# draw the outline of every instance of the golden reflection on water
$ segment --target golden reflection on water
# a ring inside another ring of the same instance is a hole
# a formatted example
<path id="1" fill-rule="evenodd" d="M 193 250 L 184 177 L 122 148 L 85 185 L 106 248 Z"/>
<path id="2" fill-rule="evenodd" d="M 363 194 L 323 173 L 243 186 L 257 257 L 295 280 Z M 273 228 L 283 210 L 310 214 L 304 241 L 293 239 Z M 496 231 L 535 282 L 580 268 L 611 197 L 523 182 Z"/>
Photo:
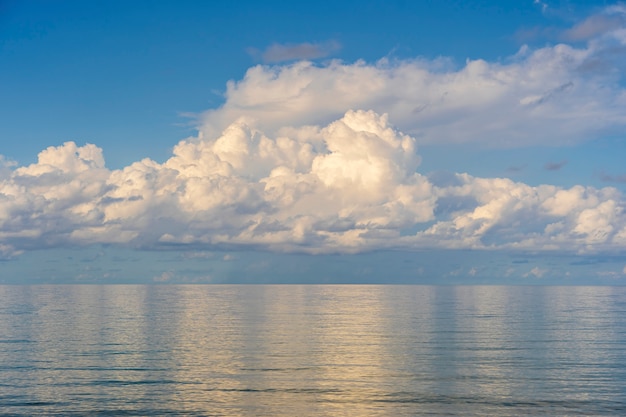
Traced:
<path id="1" fill-rule="evenodd" d="M 4 309 L 31 312 L 16 321 L 0 320 L 0 330 L 5 337 L 24 341 L 19 350 L 8 345 L 0 353 L 17 365 L 10 375 L 17 393 L 26 392 L 39 402 L 52 404 L 62 400 L 64 409 L 85 412 L 96 410 L 158 410 L 190 415 L 264 416 L 394 416 L 428 414 L 506 415 L 507 405 L 519 401 L 527 408 L 545 402 L 564 405 L 591 400 L 600 393 L 622 393 L 623 377 L 616 386 L 607 372 L 624 372 L 624 328 L 615 329 L 616 313 L 624 310 L 609 289 L 504 287 L 305 286 L 63 286 L 55 287 L 23 287 L 8 297 L 1 286 Z M 28 374 L 20 373 L 20 367 L 32 366 Z"/>
<path id="2" fill-rule="evenodd" d="M 177 339 L 181 341 L 176 351 L 176 360 L 180 363 L 175 372 L 177 381 L 193 381 L 198 384 L 192 389 L 186 389 L 180 401 L 188 404 L 205 405 L 203 412 L 209 414 L 222 407 L 228 408 L 228 415 L 370 415 L 374 412 L 387 416 L 382 405 L 373 404 L 371 400 L 386 385 L 384 361 L 388 354 L 384 349 L 385 320 L 383 299 L 366 288 L 352 287 L 349 292 L 333 287 L 321 287 L 312 292 L 311 288 L 256 286 L 237 289 L 245 293 L 244 298 L 247 302 L 234 306 L 215 305 L 214 297 L 199 298 L 181 307 L 178 314 Z M 217 313 L 213 320 L 206 318 Z"/>

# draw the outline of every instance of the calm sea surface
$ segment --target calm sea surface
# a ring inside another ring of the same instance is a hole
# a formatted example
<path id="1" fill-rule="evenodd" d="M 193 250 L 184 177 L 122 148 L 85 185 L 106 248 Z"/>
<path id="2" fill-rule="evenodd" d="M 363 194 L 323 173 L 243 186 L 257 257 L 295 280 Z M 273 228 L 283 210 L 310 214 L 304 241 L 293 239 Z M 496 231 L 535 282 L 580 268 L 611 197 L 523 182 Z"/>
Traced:
<path id="1" fill-rule="evenodd" d="M 626 415 L 626 287 L 538 287 L 324 286 L 69 286 L 0 286 L 0 416 L 64 415 L 116 416 L 121 415 L 244 416 L 583 416 Z"/>

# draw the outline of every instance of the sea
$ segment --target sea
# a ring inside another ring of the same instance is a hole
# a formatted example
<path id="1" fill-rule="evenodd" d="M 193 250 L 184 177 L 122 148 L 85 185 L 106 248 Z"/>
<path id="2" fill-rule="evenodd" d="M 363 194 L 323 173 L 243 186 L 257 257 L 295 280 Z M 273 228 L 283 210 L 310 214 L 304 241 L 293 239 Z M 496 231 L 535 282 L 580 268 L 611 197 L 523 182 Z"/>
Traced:
<path id="1" fill-rule="evenodd" d="M 0 416 L 500 416 L 626 416 L 626 287 L 319 285 L 0 285 Z"/>

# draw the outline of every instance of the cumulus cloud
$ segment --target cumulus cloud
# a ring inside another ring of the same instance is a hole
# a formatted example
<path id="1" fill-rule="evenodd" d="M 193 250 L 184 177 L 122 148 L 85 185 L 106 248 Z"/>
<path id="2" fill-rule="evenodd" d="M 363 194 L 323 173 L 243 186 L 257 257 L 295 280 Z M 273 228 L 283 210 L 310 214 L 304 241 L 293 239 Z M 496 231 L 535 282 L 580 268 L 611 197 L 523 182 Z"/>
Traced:
<path id="1" fill-rule="evenodd" d="M 72 245 L 110 244 L 147 249 L 184 248 L 199 255 L 215 249 L 260 248 L 279 252 L 352 253 L 378 249 L 448 248 L 586 252 L 621 251 L 626 243 L 626 220 L 623 197 L 616 188 L 533 186 L 503 178 L 478 178 L 462 172 L 425 176 L 420 171 L 419 143 L 469 143 L 493 146 L 553 145 L 588 140 L 622 128 L 626 123 L 626 94 L 615 71 L 590 71 L 590 64 L 616 43 L 626 46 L 626 34 L 612 28 L 578 48 L 562 44 L 534 50 L 523 48 L 518 54 L 500 62 L 469 60 L 459 69 L 445 59 L 343 63 L 336 60 L 321 66 L 306 62 L 251 68 L 242 80 L 228 84 L 224 105 L 205 113 L 197 136 L 178 142 L 170 158 L 161 164 L 147 158 L 115 171 L 107 168 L 100 147 L 69 142 L 40 152 L 37 163 L 19 167 L 0 158 L 0 258 L 11 258 L 25 250 Z"/>
<path id="2" fill-rule="evenodd" d="M 497 248 L 539 250 L 567 250 L 580 252 L 619 247 L 623 244 L 626 230 L 622 196 L 615 188 L 596 189 L 591 187 L 574 186 L 568 190 L 549 185 L 534 187 L 507 179 L 474 178 L 466 174 L 458 174 L 459 185 L 436 189 L 438 196 L 437 222 L 417 237 L 424 239 L 431 238 L 431 244 L 449 247 L 486 249 Z"/>
<path id="3" fill-rule="evenodd" d="M 78 146 L 72 142 L 42 151 L 36 164 L 16 168 L 0 182 L 0 247 L 5 258 L 29 249 L 67 245 L 114 244 L 150 249 L 179 248 L 201 251 L 223 248 L 256 247 L 280 252 L 349 253 L 378 249 L 454 248 L 589 251 L 620 249 L 626 242 L 626 219 L 622 195 L 614 188 L 573 187 L 568 189 L 547 185 L 535 187 L 501 178 L 479 178 L 464 174 L 449 173 L 444 180 L 436 176 L 429 178 L 419 173 L 420 160 L 416 147 L 416 139 L 394 128 L 386 114 L 360 110 L 347 112 L 342 117 L 324 126 L 308 125 L 285 129 L 282 135 L 269 135 L 243 120 L 236 121 L 217 136 L 185 139 L 174 148 L 172 157 L 161 164 L 146 158 L 119 170 L 107 170 L 100 149 L 93 145 Z"/>
<path id="4" fill-rule="evenodd" d="M 446 59 L 381 60 L 375 63 L 333 61 L 320 66 L 307 61 L 277 66 L 260 65 L 250 68 L 243 79 L 228 83 L 223 106 L 204 113 L 201 129 L 207 136 L 216 135 L 236 120 L 243 119 L 270 134 L 279 134 L 282 127 L 315 124 L 325 124 L 340 117 L 348 109 L 362 108 L 388 114 L 400 129 L 413 136 L 421 143 L 472 143 L 502 147 L 568 144 L 598 138 L 609 133 L 619 131 L 626 125 L 626 92 L 619 82 L 619 73 L 615 55 L 608 54 L 618 41 L 626 46 L 626 37 L 614 31 L 614 40 L 601 39 L 579 48 L 563 44 L 532 50 L 525 46 L 515 55 L 500 62 L 469 60 L 459 68 Z"/>

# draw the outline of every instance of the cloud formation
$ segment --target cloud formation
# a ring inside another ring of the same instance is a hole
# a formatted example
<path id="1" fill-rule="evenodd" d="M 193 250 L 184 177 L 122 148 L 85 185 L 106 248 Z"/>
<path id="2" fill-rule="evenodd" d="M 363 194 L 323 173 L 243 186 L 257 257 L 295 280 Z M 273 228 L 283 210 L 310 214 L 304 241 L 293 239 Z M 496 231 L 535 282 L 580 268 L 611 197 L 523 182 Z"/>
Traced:
<path id="1" fill-rule="evenodd" d="M 493 147 L 515 147 L 533 145 L 557 145 L 577 143 L 622 131 L 626 125 L 626 92 L 621 83 L 621 70 L 626 63 L 621 52 L 626 46 L 626 30 L 622 27 L 607 26 L 592 32 L 597 35 L 580 48 L 562 43 L 533 50 L 525 46 L 512 56 L 497 62 L 470 60 L 460 67 L 443 58 L 433 60 L 421 59 L 397 60 L 383 59 L 375 63 L 335 61 L 321 65 L 306 61 L 274 66 L 259 65 L 249 69 L 242 80 L 229 82 L 225 94 L 225 102 L 221 107 L 207 111 L 202 117 L 201 131 L 210 136 L 217 134 L 240 118 L 270 134 L 280 134 L 280 129 L 287 126 L 322 125 L 337 119 L 348 109 L 371 109 L 380 114 L 387 113 L 398 128 L 425 144 L 473 143 Z"/>
<path id="2" fill-rule="evenodd" d="M 0 241 L 3 257 L 10 257 L 24 250 L 63 245 L 119 244 L 148 249 L 256 247 L 280 252 L 349 253 L 378 249 L 454 248 L 592 251 L 621 248 L 626 242 L 626 219 L 622 195 L 614 188 L 575 187 L 568 189 L 547 185 L 535 187 L 501 178 L 476 178 L 464 173 L 429 179 L 418 172 L 420 160 L 416 151 L 416 140 L 391 126 L 387 115 L 361 110 L 347 112 L 343 117 L 324 126 L 307 125 L 289 129 L 288 134 L 273 137 L 242 121 L 233 122 L 219 136 L 184 139 L 173 149 L 173 156 L 162 165 L 146 158 L 120 170 L 107 170 L 100 149 L 90 144 L 80 147 L 72 142 L 40 152 L 37 163 L 12 170 L 0 183 Z"/>
<path id="3" fill-rule="evenodd" d="M 616 188 L 533 186 L 503 178 L 481 178 L 462 173 L 427 176 L 420 172 L 417 144 L 471 143 L 489 146 L 552 145 L 590 140 L 626 126 L 626 93 L 615 70 L 616 55 L 608 52 L 626 45 L 626 31 L 605 26 L 602 33 L 578 48 L 562 44 L 534 50 L 527 48 L 500 63 L 469 59 L 460 69 L 445 59 L 382 60 L 374 64 L 331 62 L 322 66 L 307 62 L 250 68 L 243 80 L 229 82 L 223 106 L 204 113 L 198 135 L 175 145 L 171 158 L 160 164 L 147 158 L 118 170 L 107 169 L 101 149 L 91 143 L 80 147 L 72 141 L 40 152 L 37 163 L 19 167 L 0 158 L 0 257 L 9 258 L 27 250 L 73 245 L 110 244 L 149 249 L 186 248 L 190 250 L 256 248 L 280 252 L 351 253 L 380 249 L 440 248 L 586 252 L 621 251 L 626 244 L 625 200 Z M 561 167 L 559 163 L 546 166 L 547 170 Z"/>
<path id="4" fill-rule="evenodd" d="M 255 48 L 249 48 L 248 52 L 255 57 L 260 57 L 264 63 L 274 63 L 299 60 L 312 60 L 326 57 L 342 48 L 339 43 L 335 41 L 328 41 L 323 43 L 308 43 L 308 42 L 297 44 L 283 44 L 275 43 L 269 46 L 266 50 L 262 51 Z"/>

